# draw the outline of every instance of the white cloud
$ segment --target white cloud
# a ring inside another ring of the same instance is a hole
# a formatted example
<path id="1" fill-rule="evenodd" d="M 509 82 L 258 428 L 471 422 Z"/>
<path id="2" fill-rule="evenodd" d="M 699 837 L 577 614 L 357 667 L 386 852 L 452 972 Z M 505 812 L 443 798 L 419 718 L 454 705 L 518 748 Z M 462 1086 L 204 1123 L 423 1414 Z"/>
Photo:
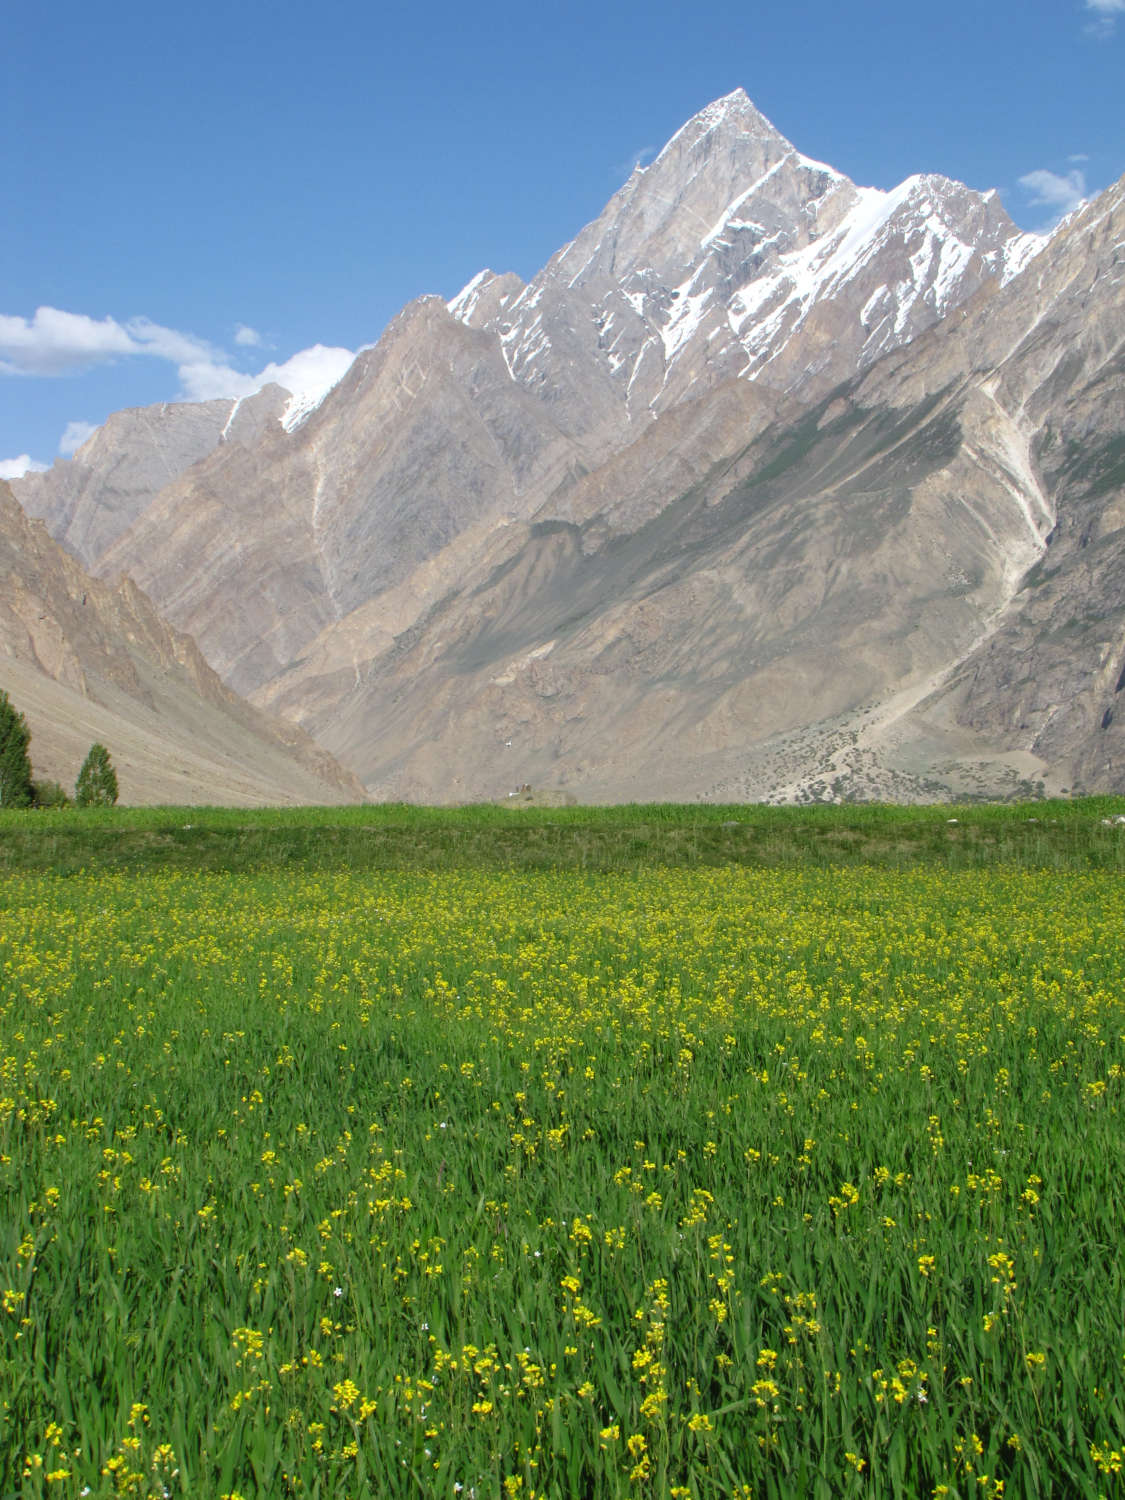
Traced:
<path id="1" fill-rule="evenodd" d="M 67 426 L 59 442 L 58 449 L 59 453 L 65 457 L 71 457 L 98 429 L 98 425 L 80 420 L 72 420 Z"/>
<path id="2" fill-rule="evenodd" d="M 49 307 L 40 307 L 31 320 L 15 316 L 0 315 L 0 373 L 54 375 L 136 351 L 135 342 L 122 326 L 109 317 L 99 321 L 80 314 L 73 314 Z"/>
<path id="3" fill-rule="evenodd" d="M 136 318 L 123 325 L 110 316 L 100 320 L 50 307 L 39 307 L 31 319 L 0 314 L 0 373 L 53 376 L 74 372 L 127 355 L 148 354 L 180 363 L 202 358 L 224 357 L 204 340 L 162 326 L 146 318 Z"/>
<path id="4" fill-rule="evenodd" d="M 1094 18 L 1084 29 L 1087 35 L 1097 38 L 1108 38 L 1114 34 L 1117 17 L 1125 13 L 1125 0 L 1086 0 L 1086 9 Z"/>
<path id="5" fill-rule="evenodd" d="M 325 346 L 318 344 L 297 353 L 281 364 L 269 363 L 255 378 L 259 387 L 272 381 L 295 394 L 327 393 L 344 375 L 354 359 L 353 352 L 343 348 Z"/>
<path id="6" fill-rule="evenodd" d="M 29 472 L 44 472 L 49 466 L 43 463 L 31 459 L 29 455 L 25 454 L 13 459 L 0 460 L 0 480 L 7 480 L 19 478 Z"/>
<path id="7" fill-rule="evenodd" d="M 199 358 L 178 365 L 178 371 L 183 399 L 190 401 L 205 401 L 226 398 L 240 398 L 253 394 L 263 383 L 251 375 L 237 371 L 222 359 L 218 361 L 206 358 Z"/>
<path id="8" fill-rule="evenodd" d="M 1086 163 L 1090 160 L 1089 153 L 1073 153 L 1066 158 L 1070 164 L 1081 164 Z"/>
<path id="9" fill-rule="evenodd" d="M 153 355 L 179 365 L 204 360 L 226 363 L 227 356 L 209 342 L 156 323 L 145 317 L 134 317 L 125 326 L 134 343 L 133 352 Z"/>
<path id="10" fill-rule="evenodd" d="M 176 365 L 183 399 L 195 401 L 249 396 L 272 381 L 282 385 L 301 403 L 315 405 L 342 376 L 354 357 L 353 351 L 317 345 L 296 354 L 281 363 L 271 362 L 256 374 L 237 370 L 227 352 L 199 338 L 137 316 L 122 324 L 110 316 L 99 320 L 49 307 L 40 307 L 31 319 L 0 314 L 0 375 L 60 376 L 128 356 L 150 356 Z M 260 339 L 254 329 L 238 324 L 234 340 L 245 347 Z M 61 441 L 79 446 L 78 433 L 86 424 L 71 423 Z"/>
<path id="11" fill-rule="evenodd" d="M 645 146 L 633 152 L 613 170 L 615 179 L 627 179 L 639 167 L 646 165 L 656 155 L 656 149 L 651 146 Z"/>
<path id="12" fill-rule="evenodd" d="M 1076 168 L 1064 176 L 1045 169 L 1038 169 L 1019 177 L 1019 183 L 1030 195 L 1031 205 L 1047 207 L 1054 211 L 1053 223 L 1066 216 L 1082 203 L 1086 195 L 1085 173 Z"/>
<path id="13" fill-rule="evenodd" d="M 263 347 L 264 343 L 262 335 L 255 329 L 239 322 L 235 327 L 234 342 L 240 346 L 253 347 Z"/>
<path id="14" fill-rule="evenodd" d="M 247 397 L 271 383 L 280 385 L 301 401 L 316 405 L 346 372 L 355 357 L 352 350 L 317 345 L 295 354 L 283 363 L 270 362 L 255 374 L 239 372 L 223 360 L 201 358 L 180 365 L 178 371 L 184 398 L 193 401 Z"/>
<path id="15" fill-rule="evenodd" d="M 344 348 L 323 346 L 318 344 L 295 354 L 282 363 L 270 362 L 255 374 L 243 374 L 226 365 L 210 361 L 200 361 L 179 367 L 179 374 L 185 399 L 199 401 L 223 398 L 242 398 L 253 394 L 268 384 L 275 383 L 291 393 L 293 399 L 286 420 L 306 413 L 315 407 L 342 377 L 355 359 L 354 352 Z"/>

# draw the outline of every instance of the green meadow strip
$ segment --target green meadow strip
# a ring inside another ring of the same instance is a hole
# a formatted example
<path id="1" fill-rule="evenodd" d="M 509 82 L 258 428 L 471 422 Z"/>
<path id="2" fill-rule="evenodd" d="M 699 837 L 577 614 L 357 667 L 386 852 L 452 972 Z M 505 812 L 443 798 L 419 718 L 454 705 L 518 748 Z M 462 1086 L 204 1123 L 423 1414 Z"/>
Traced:
<path id="1" fill-rule="evenodd" d="M 755 805 L 658 804 L 606 807 L 538 807 L 519 804 L 432 808 L 392 804 L 337 808 L 147 808 L 0 810 L 0 874 L 172 870 L 252 873 L 279 869 L 418 870 L 488 869 L 631 871 L 655 865 L 678 869 L 731 864 L 759 868 L 851 867 L 872 864 L 896 869 L 935 864 L 951 870 L 1013 864 L 1029 868 L 1125 870 L 1125 799 L 1110 796 L 1020 804 L 952 806 L 828 805 L 802 808 Z"/>

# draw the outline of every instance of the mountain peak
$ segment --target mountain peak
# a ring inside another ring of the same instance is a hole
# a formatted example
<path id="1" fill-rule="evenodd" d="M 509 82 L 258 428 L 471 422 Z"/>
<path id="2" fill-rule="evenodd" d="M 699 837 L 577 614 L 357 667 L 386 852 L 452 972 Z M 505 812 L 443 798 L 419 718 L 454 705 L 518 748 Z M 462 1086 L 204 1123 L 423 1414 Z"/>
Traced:
<path id="1" fill-rule="evenodd" d="M 722 115 L 744 112 L 747 108 L 754 109 L 752 102 L 743 87 L 739 86 L 728 94 L 713 101 L 700 113 L 708 113 Z"/>
<path id="2" fill-rule="evenodd" d="M 687 124 L 700 122 L 707 126 L 713 126 L 735 120 L 741 124 L 762 122 L 772 131 L 774 127 L 754 104 L 744 89 L 740 87 L 704 106 Z"/>
<path id="3" fill-rule="evenodd" d="M 754 104 L 741 86 L 729 93 L 707 104 L 687 121 L 670 139 L 651 165 L 654 166 L 674 152 L 693 147 L 705 137 L 717 131 L 722 136 L 736 136 L 781 143 L 788 148 L 790 144 Z"/>

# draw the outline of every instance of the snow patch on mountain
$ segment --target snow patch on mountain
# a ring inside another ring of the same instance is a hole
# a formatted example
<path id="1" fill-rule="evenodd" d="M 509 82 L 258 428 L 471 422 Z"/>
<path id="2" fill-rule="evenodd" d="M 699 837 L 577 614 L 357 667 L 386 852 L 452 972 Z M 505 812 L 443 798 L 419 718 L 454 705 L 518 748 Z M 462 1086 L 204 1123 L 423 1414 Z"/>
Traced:
<path id="1" fill-rule="evenodd" d="M 845 175 L 793 147 L 738 89 L 705 107 L 676 133 L 652 163 L 633 174 L 600 215 L 559 252 L 518 295 L 502 296 L 493 273 L 482 271 L 446 305 L 454 318 L 496 335 L 512 380 L 543 393 L 573 389 L 589 359 L 588 379 L 605 378 L 619 395 L 628 421 L 641 410 L 655 412 L 720 379 L 762 377 L 789 387 L 811 373 L 841 379 L 936 323 L 991 277 L 1004 283 L 1022 270 L 1046 242 L 1042 236 L 1019 233 L 993 193 L 980 194 L 936 174 L 915 175 L 891 190 L 855 186 Z M 802 329 L 816 323 L 808 358 L 801 356 Z"/>
<path id="2" fill-rule="evenodd" d="M 894 260 L 896 243 L 903 250 L 910 274 L 873 288 L 859 313 L 859 324 L 868 329 L 877 309 L 881 315 L 868 337 L 865 354 L 873 354 L 908 336 L 921 302 L 929 310 L 925 321 L 937 321 L 960 299 L 975 258 L 980 257 L 982 275 L 997 274 L 1005 282 L 1027 263 L 1046 243 L 1041 236 L 1017 234 L 987 254 L 958 236 L 946 207 L 940 180 L 914 175 L 891 191 L 859 187 L 853 205 L 835 229 L 801 248 L 778 255 L 771 269 L 740 286 L 729 299 L 726 319 L 748 357 L 743 373 L 752 378 L 777 357 L 818 304 L 843 298 L 852 284 L 880 257 Z M 670 360 L 685 346 L 686 338 L 670 336 L 684 327 L 685 314 L 677 308 L 663 333 Z"/>
<path id="3" fill-rule="evenodd" d="M 699 275 L 698 271 L 673 294 L 676 299 L 673 315 L 659 330 L 664 347 L 666 361 L 671 362 L 696 332 L 704 318 L 707 306 L 714 294 L 714 289 L 708 287 L 695 293 L 691 290 Z"/>
<path id="4" fill-rule="evenodd" d="M 482 290 L 495 277 L 489 268 L 477 273 L 447 305 L 449 312 L 460 321 L 469 323 L 478 304 Z"/>
<path id="5" fill-rule="evenodd" d="M 1042 250 L 1050 240 L 1051 235 L 1028 232 L 1011 239 L 1002 247 L 997 259 L 997 273 L 1000 277 L 1002 285 L 1005 285 L 1023 270 Z"/>

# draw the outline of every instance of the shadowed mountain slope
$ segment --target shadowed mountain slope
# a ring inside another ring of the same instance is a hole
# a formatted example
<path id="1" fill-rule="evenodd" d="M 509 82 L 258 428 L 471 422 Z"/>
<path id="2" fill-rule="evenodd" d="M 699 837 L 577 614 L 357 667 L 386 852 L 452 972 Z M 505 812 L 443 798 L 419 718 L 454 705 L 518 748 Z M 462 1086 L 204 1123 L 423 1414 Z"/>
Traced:
<path id="1" fill-rule="evenodd" d="M 48 536 L 41 523 L 29 521 L 5 484 L 0 483 L 0 684 L 26 717 L 32 732 L 31 753 L 35 774 L 71 786 L 91 742 L 105 742 L 115 762 L 123 802 L 213 803 L 338 802 L 362 800 L 362 787 L 301 731 L 253 709 L 225 687 L 189 638 L 168 628 L 139 589 L 127 578 L 114 588 L 91 577 Z"/>

